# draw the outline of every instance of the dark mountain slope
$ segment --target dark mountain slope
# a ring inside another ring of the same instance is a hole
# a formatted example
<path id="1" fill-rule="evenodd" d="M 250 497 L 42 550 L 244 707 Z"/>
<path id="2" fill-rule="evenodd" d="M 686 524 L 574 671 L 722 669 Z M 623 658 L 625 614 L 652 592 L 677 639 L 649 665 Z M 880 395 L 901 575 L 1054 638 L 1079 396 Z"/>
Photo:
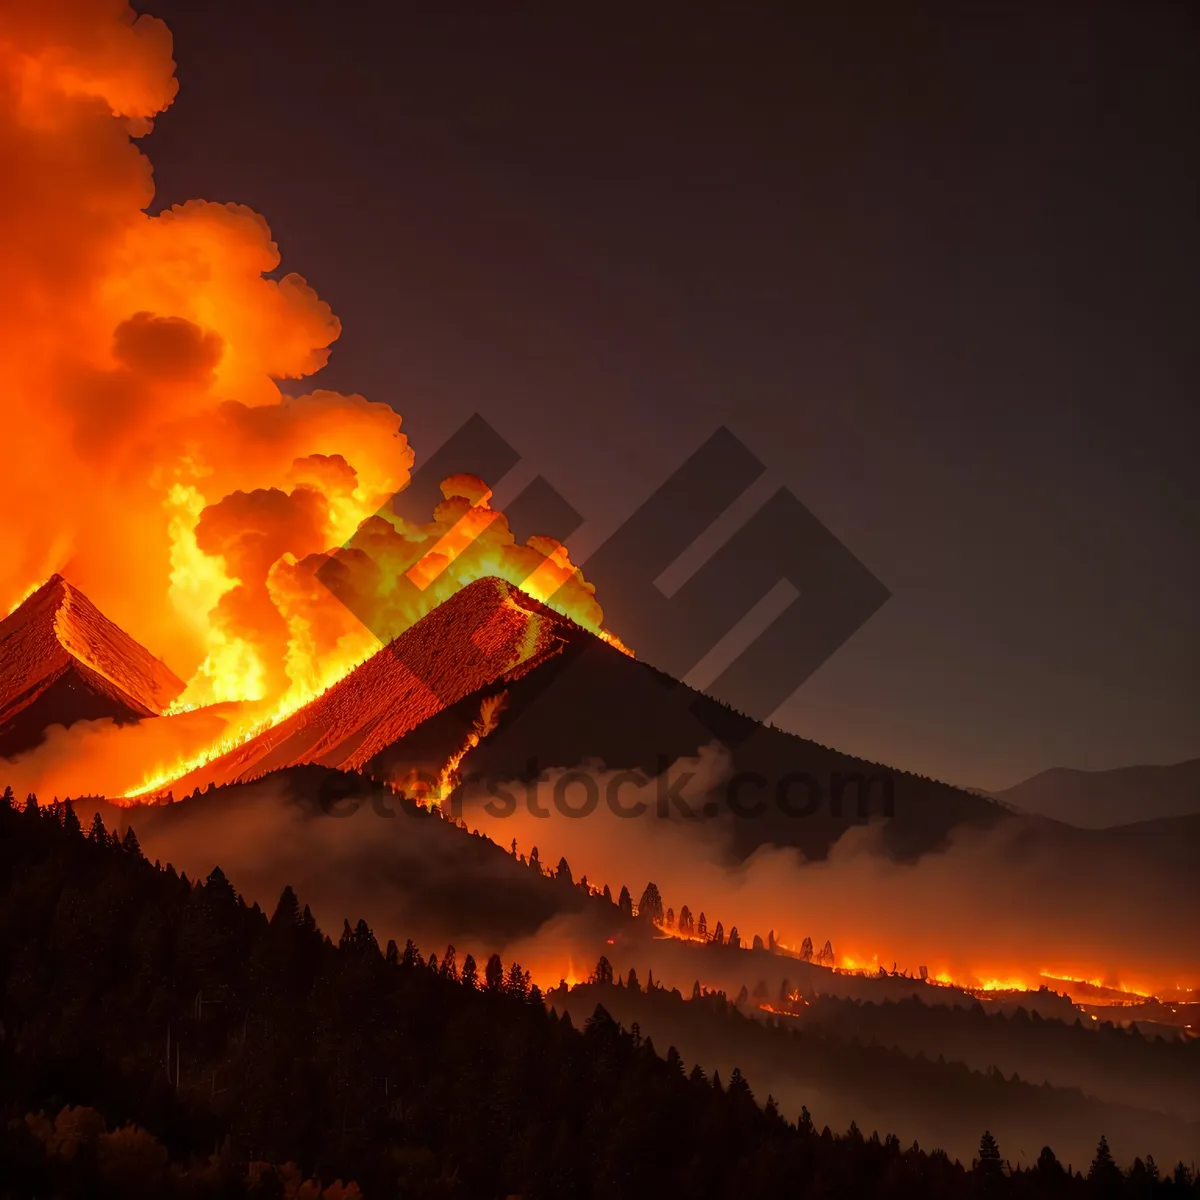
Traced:
<path id="1" fill-rule="evenodd" d="M 809 857 L 821 858 L 846 828 L 889 813 L 888 844 L 899 856 L 915 856 L 942 843 L 949 830 L 965 822 L 990 823 L 1006 815 L 1003 807 L 961 789 L 855 758 L 751 720 L 616 649 L 501 580 L 489 578 L 469 584 L 305 708 L 241 746 L 174 783 L 175 792 L 253 778 L 283 767 L 311 763 L 402 781 L 414 770 L 432 778 L 461 746 L 485 698 L 504 690 L 507 700 L 496 730 L 470 757 L 470 768 L 492 777 L 525 779 L 541 770 L 599 762 L 614 770 L 636 769 L 654 777 L 669 763 L 719 741 L 730 748 L 730 774 L 750 773 L 767 809 L 759 819 L 728 821 L 733 852 L 744 857 L 764 843 L 801 847 Z M 812 809 L 799 817 L 784 811 L 788 803 Z"/>
<path id="2" fill-rule="evenodd" d="M 949 830 L 966 822 L 988 824 L 1008 815 L 1000 805 L 949 785 L 859 759 L 743 716 L 583 632 L 565 645 L 563 652 L 506 685 L 507 701 L 496 730 L 471 753 L 464 767 L 486 779 L 530 779 L 540 771 L 599 763 L 611 770 L 637 770 L 652 779 L 673 762 L 718 742 L 729 748 L 729 776 L 752 775 L 740 795 L 748 803 L 764 802 L 765 812 L 749 818 L 731 816 L 724 792 L 716 797 L 733 851 L 743 858 L 763 843 L 800 847 L 809 858 L 821 858 L 848 827 L 891 813 L 885 840 L 898 856 L 915 856 L 941 844 Z M 469 695 L 451 710 L 437 713 L 367 762 L 368 772 L 399 779 L 412 769 L 435 771 L 458 746 L 482 699 L 494 686 Z M 788 802 L 796 809 L 813 808 L 800 817 L 784 811 Z"/>
<path id="3" fill-rule="evenodd" d="M 86 826 L 97 811 L 107 826 L 123 835 L 132 826 L 146 855 L 200 878 L 220 863 L 242 895 L 267 907 L 289 883 L 305 894 L 320 922 L 331 929 L 362 916 L 384 936 L 411 935 L 439 953 L 448 942 L 470 949 L 503 947 L 532 936 L 554 917 L 574 917 L 577 936 L 598 949 L 625 921 L 614 905 L 550 878 L 511 857 L 488 839 L 470 832 L 362 777 L 312 765 L 284 769 L 250 782 L 215 787 L 169 804 L 118 806 L 102 800 L 75 800 L 76 809 Z"/>
<path id="4" fill-rule="evenodd" d="M 173 784 L 176 791 L 250 779 L 283 767 L 308 763 L 353 771 L 427 719 L 466 695 L 556 655 L 571 638 L 588 636 L 574 624 L 499 579 L 488 578 L 464 587 L 311 703 L 268 730 Z"/>

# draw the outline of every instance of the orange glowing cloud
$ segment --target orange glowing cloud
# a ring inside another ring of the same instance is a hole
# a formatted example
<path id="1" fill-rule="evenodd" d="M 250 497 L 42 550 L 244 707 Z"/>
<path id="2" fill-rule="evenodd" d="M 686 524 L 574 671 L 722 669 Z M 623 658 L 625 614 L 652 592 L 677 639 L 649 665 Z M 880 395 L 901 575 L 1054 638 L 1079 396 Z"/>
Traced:
<path id="1" fill-rule="evenodd" d="M 590 591 L 558 543 L 517 545 L 483 481 L 454 476 L 430 525 L 413 528 L 374 515 L 408 480 L 414 457 L 393 407 L 321 389 L 294 397 L 283 394 L 279 381 L 301 379 L 322 368 L 341 325 L 298 273 L 271 279 L 282 260 L 265 218 L 242 205 L 193 200 L 151 216 L 151 166 L 136 144 L 176 96 L 171 34 L 161 21 L 107 0 L 3 0 L 0 27 L 0 224 L 6 251 L 0 258 L 0 418 L 5 432 L 6 518 L 0 527 L 0 612 L 56 570 L 64 573 L 106 613 L 189 683 L 176 708 L 186 710 L 224 701 L 253 701 L 255 723 L 291 711 L 377 648 L 379 633 L 396 634 L 479 571 L 521 582 L 540 566 L 532 587 L 599 632 L 602 616 Z M 379 624 L 365 630 L 311 575 L 322 555 L 355 537 L 344 572 Z M 397 603 L 392 581 L 412 568 L 422 584 Z"/>

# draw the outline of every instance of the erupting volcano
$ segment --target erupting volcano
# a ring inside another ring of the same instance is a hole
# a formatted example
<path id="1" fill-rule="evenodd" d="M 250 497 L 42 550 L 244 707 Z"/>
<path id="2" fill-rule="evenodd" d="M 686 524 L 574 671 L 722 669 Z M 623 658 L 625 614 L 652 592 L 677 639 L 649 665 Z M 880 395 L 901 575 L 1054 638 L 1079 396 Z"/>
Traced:
<path id="1" fill-rule="evenodd" d="M 571 639 L 584 633 L 577 625 L 502 580 L 491 577 L 467 585 L 311 703 L 241 745 L 201 764 L 167 767 L 160 772 L 162 783 L 153 780 L 134 794 L 143 794 L 167 782 L 181 793 L 200 786 L 241 781 L 284 767 L 311 764 L 357 771 L 420 724 L 478 689 L 518 677 L 561 651 Z"/>

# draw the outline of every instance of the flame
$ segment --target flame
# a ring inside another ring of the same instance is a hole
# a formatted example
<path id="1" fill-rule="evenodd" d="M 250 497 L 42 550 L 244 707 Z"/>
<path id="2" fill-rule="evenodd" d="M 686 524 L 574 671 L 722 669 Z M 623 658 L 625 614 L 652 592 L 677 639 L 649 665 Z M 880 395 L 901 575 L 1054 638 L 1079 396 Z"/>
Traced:
<path id="1" fill-rule="evenodd" d="M 680 931 L 677 926 L 667 926 L 664 922 L 655 921 L 654 924 L 658 937 L 705 944 L 711 941 L 711 937 L 695 933 L 685 933 Z"/>
<path id="2" fill-rule="evenodd" d="M 1074 1001 L 1086 1000 L 1088 1004 L 1136 1004 L 1156 998 L 1155 989 L 1147 985 L 1084 976 L 1078 972 L 1045 969 L 957 971 L 941 968 L 928 971 L 925 979 L 916 971 L 897 966 L 889 969 L 881 963 L 878 954 L 867 957 L 838 952 L 834 962 L 822 962 L 818 954 L 810 960 L 813 967 L 831 969 L 834 973 L 875 977 L 882 973 L 889 978 L 903 978 L 933 986 L 952 987 L 975 996 L 1005 993 L 1037 992 L 1041 987 L 1056 991 Z M 656 937 L 705 944 L 711 943 L 711 936 L 681 932 L 677 926 L 655 921 Z M 795 951 L 776 937 L 776 951 L 795 956 Z M 1093 989 L 1106 993 L 1119 992 L 1124 999 L 1088 994 Z M 758 1007 L 769 1012 L 787 1012 L 765 1004 Z M 794 992 L 788 1001 L 803 1002 L 798 992 Z M 751 942 L 743 940 L 742 949 L 748 949 Z"/>
<path id="3" fill-rule="evenodd" d="M 424 792 L 418 784 L 414 789 L 420 801 L 440 807 L 442 801 L 452 793 L 460 782 L 460 766 L 465 756 L 496 728 L 500 714 L 507 701 L 507 692 L 503 691 L 482 698 L 480 713 L 460 748 L 451 755 L 440 771 L 433 791 Z"/>
<path id="4" fill-rule="evenodd" d="M 26 585 L 59 569 L 108 616 L 188 681 L 172 713 L 235 702 L 243 707 L 222 738 L 190 761 L 146 765 L 143 795 L 295 711 L 462 586 L 488 574 L 499 575 L 623 650 L 566 547 L 546 537 L 517 541 L 483 481 L 453 475 L 428 523 L 403 522 L 390 514 L 390 499 L 409 484 L 414 455 L 391 406 L 319 389 L 287 395 L 280 381 L 305 379 L 325 365 L 341 324 L 302 276 L 278 271 L 282 256 L 263 217 L 242 205 L 192 201 L 149 216 L 154 193 L 150 165 L 137 143 L 176 95 L 171 34 L 160 20 L 96 0 L 16 5 L 0 39 L 0 139 L 9 186 L 4 203 L 5 254 L 0 257 L 0 360 L 7 365 L 0 410 L 5 432 L 6 494 L 13 498 L 0 531 L 0 594 L 21 601 L 36 589 Z M 348 588 L 340 603 L 313 573 L 332 557 Z"/>
<path id="5" fill-rule="evenodd" d="M 30 584 L 8 609 L 9 614 L 13 613 L 18 608 L 43 585 L 44 581 L 39 581 Z"/>
<path id="6" fill-rule="evenodd" d="M 39 201 L 14 205 L 0 278 L 6 294 L 40 300 L 18 306 L 0 328 L 0 346 L 16 374 L 3 393 L 11 490 L 23 496 L 0 536 L 0 585 L 20 603 L 38 586 L 15 586 L 68 560 L 70 577 L 112 618 L 166 659 L 189 684 L 170 714 L 236 701 L 242 708 L 214 744 L 171 763 L 151 763 L 130 798 L 156 791 L 295 712 L 460 587 L 487 574 L 500 575 L 621 648 L 565 547 L 544 538 L 518 545 L 482 481 L 452 476 L 429 525 L 415 525 L 375 515 L 408 480 L 413 456 L 392 408 L 329 392 L 284 396 L 277 380 L 303 377 L 324 365 L 339 322 L 298 274 L 271 279 L 280 257 L 264 219 L 242 206 L 192 202 L 148 218 L 150 168 L 132 141 L 175 96 L 170 36 L 161 21 L 101 7 L 48 5 L 37 21 L 16 22 L 0 49 L 0 82 L 11 76 L 17 103 L 0 108 L 0 120 Z M 348 543 L 356 612 L 369 612 L 365 627 L 313 577 L 322 555 Z M 61 182 L 53 174 L 57 162 L 87 161 L 92 170 Z"/>

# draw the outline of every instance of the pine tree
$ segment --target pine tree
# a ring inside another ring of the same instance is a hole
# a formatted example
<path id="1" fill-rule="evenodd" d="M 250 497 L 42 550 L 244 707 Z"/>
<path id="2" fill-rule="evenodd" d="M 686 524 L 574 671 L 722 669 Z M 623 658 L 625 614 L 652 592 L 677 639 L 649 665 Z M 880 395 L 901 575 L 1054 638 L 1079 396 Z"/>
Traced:
<path id="1" fill-rule="evenodd" d="M 600 984 L 612 984 L 613 980 L 613 969 L 607 957 L 602 955 L 598 961 L 593 976 L 593 982 Z"/>
<path id="2" fill-rule="evenodd" d="M 472 990 L 478 988 L 478 973 L 476 961 L 471 954 L 468 954 L 464 961 L 461 977 L 461 981 L 464 986 Z"/>
<path id="3" fill-rule="evenodd" d="M 720 946 L 725 944 L 725 937 L 722 923 L 718 921 L 712 937 L 712 943 L 716 945 Z"/>
<path id="4" fill-rule="evenodd" d="M 106 844 L 108 840 L 107 833 L 104 823 L 98 811 L 94 815 L 92 824 L 89 831 L 88 840 L 95 844 Z"/>
<path id="5" fill-rule="evenodd" d="M 1122 1178 L 1120 1169 L 1115 1165 L 1106 1137 L 1102 1133 L 1097 1148 L 1096 1155 L 1090 1167 L 1087 1178 L 1089 1183 L 1096 1189 L 1098 1195 L 1110 1195 L 1119 1188 Z"/>
<path id="6" fill-rule="evenodd" d="M 618 905 L 619 911 L 625 916 L 632 917 L 633 913 L 632 899 L 627 887 L 623 885 L 619 894 Z"/>
<path id="7" fill-rule="evenodd" d="M 133 827 L 129 826 L 122 841 L 122 850 L 126 853 L 133 857 L 141 858 L 141 852 L 140 845 Z"/>
<path id="8" fill-rule="evenodd" d="M 504 983 L 504 970 L 499 954 L 493 953 L 489 958 L 485 966 L 485 987 L 487 991 L 495 993 L 502 990 Z"/>
<path id="9" fill-rule="evenodd" d="M 299 904 L 297 896 L 291 886 L 286 885 L 281 893 L 278 903 L 269 923 L 272 929 L 281 930 L 288 930 L 299 927 L 301 919 Z"/>
<path id="10" fill-rule="evenodd" d="M 573 884 L 573 879 L 571 870 L 565 856 L 561 856 L 555 874 L 555 878 L 560 881 L 569 884 Z"/>
<path id="11" fill-rule="evenodd" d="M 664 913 L 663 902 L 658 888 L 653 882 L 649 882 L 643 892 L 638 905 L 638 917 L 657 924 L 663 923 Z"/>
<path id="12" fill-rule="evenodd" d="M 727 1091 L 731 1094 L 753 1102 L 754 1098 L 752 1091 L 739 1068 L 735 1067 L 732 1072 Z"/>
<path id="13" fill-rule="evenodd" d="M 82 834 L 81 824 L 73 806 L 69 799 L 64 806 L 64 815 L 63 819 L 64 829 L 73 836 Z"/>
<path id="14" fill-rule="evenodd" d="M 373 956 L 381 956 L 380 948 L 373 932 L 364 919 L 360 918 L 356 924 L 354 936 L 354 945 L 360 952 L 369 953 Z"/>
<path id="15" fill-rule="evenodd" d="M 682 1059 L 677 1049 L 673 1046 L 669 1046 L 666 1058 L 666 1064 L 669 1074 L 678 1079 L 685 1079 L 685 1071 Z"/>
<path id="16" fill-rule="evenodd" d="M 236 902 L 236 892 L 219 866 L 213 868 L 208 877 L 204 886 L 205 896 L 209 902 L 218 904 L 231 905 Z"/>
<path id="17" fill-rule="evenodd" d="M 807 962 L 811 962 L 813 958 L 813 945 L 811 937 L 806 936 L 803 940 L 800 952 L 800 960 Z"/>
<path id="18" fill-rule="evenodd" d="M 979 1157 L 976 1164 L 976 1169 L 978 1173 L 987 1178 L 997 1178 L 1002 1174 L 1003 1166 L 1000 1151 L 996 1141 L 990 1131 L 985 1131 L 981 1138 Z"/>
<path id="19" fill-rule="evenodd" d="M 509 995 L 519 998 L 527 998 L 530 984 L 530 973 L 523 970 L 520 964 L 514 961 L 510 966 L 505 983 L 504 989 Z"/>

